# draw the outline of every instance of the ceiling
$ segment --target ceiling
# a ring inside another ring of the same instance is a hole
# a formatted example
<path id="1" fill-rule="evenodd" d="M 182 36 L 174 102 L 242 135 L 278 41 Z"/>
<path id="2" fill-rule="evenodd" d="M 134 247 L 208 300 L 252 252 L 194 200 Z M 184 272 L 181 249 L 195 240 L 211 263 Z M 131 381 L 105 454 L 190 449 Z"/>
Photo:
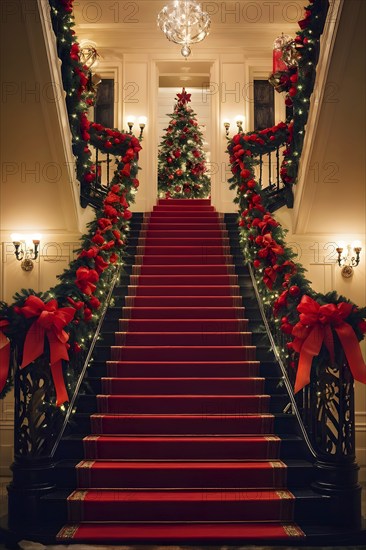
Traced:
<path id="1" fill-rule="evenodd" d="M 278 0 L 271 2 L 264 0 L 249 1 L 201 2 L 202 7 L 211 15 L 211 27 L 209 36 L 201 43 L 193 46 L 190 61 L 184 61 L 180 53 L 180 46 L 169 42 L 157 25 L 157 14 L 170 0 L 137 0 L 130 2 L 111 0 L 102 0 L 98 3 L 87 0 L 79 0 L 74 7 L 76 30 L 79 41 L 85 39 L 93 40 L 106 62 L 120 58 L 122 52 L 141 53 L 147 51 L 153 55 L 167 53 L 169 57 L 174 56 L 176 61 L 180 61 L 181 69 L 168 63 L 161 67 L 161 71 L 165 76 L 172 73 L 180 73 L 184 62 L 184 67 L 189 68 L 195 60 L 195 52 L 215 54 L 226 53 L 241 53 L 248 57 L 257 57 L 270 58 L 274 39 L 282 32 L 293 36 L 298 28 L 297 21 L 303 17 L 305 0 Z M 198 67 L 192 67 L 192 73 L 206 72 L 207 68 L 198 63 Z"/>

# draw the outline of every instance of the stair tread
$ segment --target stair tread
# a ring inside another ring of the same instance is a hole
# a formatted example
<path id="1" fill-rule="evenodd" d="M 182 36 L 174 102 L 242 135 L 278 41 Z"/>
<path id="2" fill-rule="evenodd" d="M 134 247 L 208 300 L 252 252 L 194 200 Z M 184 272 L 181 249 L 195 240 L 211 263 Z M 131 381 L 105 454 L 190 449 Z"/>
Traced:
<path id="1" fill-rule="evenodd" d="M 91 489 L 77 489 L 68 497 L 69 501 L 73 500 L 74 496 L 81 492 L 85 492 L 84 500 L 103 502 L 127 501 L 134 502 L 144 501 L 157 502 L 161 501 L 170 502 L 180 502 L 184 501 L 189 502 L 208 500 L 223 502 L 231 501 L 238 502 L 242 501 L 273 500 L 282 500 L 286 498 L 294 499 L 292 492 L 285 489 L 279 491 L 268 489 L 248 489 L 240 490 L 228 488 L 223 488 L 218 491 L 213 489 L 174 489 L 170 490 L 158 489 L 147 489 L 141 488 L 133 491 L 126 489 Z"/>
<path id="2" fill-rule="evenodd" d="M 246 435 L 242 434 L 218 435 L 214 435 L 210 434 L 206 435 L 179 434 L 179 436 L 166 434 L 167 435 L 158 434 L 138 435 L 122 434 L 100 435 L 69 434 L 63 437 L 63 441 L 80 441 L 89 438 L 95 439 L 95 438 L 118 441 L 120 439 L 127 441 L 150 441 L 154 442 L 159 441 L 185 441 L 188 439 L 196 441 L 249 441 L 262 441 L 270 438 L 281 441 L 303 441 L 300 436 L 292 434 L 280 434 L 282 435 L 272 434 L 268 435 L 264 434 L 250 434 Z"/>
<path id="3" fill-rule="evenodd" d="M 224 542 L 249 539 L 247 540 L 270 539 L 297 540 L 305 536 L 302 530 L 294 522 L 283 522 L 274 525 L 270 522 L 256 523 L 221 523 L 216 521 L 211 523 L 134 523 L 100 523 L 65 526 L 57 535 L 57 540 L 91 541 L 111 541 L 118 542 L 125 540 L 143 541 L 148 543 L 169 541 L 209 541 L 214 542 L 220 540 Z"/>

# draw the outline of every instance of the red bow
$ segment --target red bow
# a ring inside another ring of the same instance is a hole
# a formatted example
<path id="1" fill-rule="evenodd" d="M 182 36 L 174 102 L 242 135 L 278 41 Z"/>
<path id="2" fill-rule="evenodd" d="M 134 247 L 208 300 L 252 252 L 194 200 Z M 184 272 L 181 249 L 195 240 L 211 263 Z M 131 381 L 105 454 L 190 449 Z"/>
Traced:
<path id="1" fill-rule="evenodd" d="M 271 233 L 267 233 L 262 237 L 260 236 L 256 238 L 261 240 L 259 244 L 263 247 L 258 251 L 258 257 L 263 258 L 268 258 L 272 264 L 274 264 L 278 255 L 284 255 L 284 248 L 275 241 L 272 237 Z"/>
<path id="2" fill-rule="evenodd" d="M 74 317 L 76 309 L 69 307 L 58 308 L 58 304 L 56 300 L 51 300 L 45 303 L 38 297 L 32 295 L 27 298 L 23 307 L 19 308 L 19 312 L 26 318 L 38 317 L 33 323 L 27 333 L 24 344 L 23 355 L 23 360 L 20 366 L 21 369 L 27 366 L 40 356 L 44 350 L 44 340 L 46 335 L 50 348 L 50 361 L 51 371 L 56 391 L 56 403 L 58 407 L 68 400 L 68 396 L 64 382 L 62 368 L 62 359 L 69 361 L 67 346 L 69 336 L 63 329 L 66 325 L 70 323 Z"/>
<path id="3" fill-rule="evenodd" d="M 334 361 L 334 342 L 332 328 L 337 334 L 342 346 L 354 379 L 366 384 L 366 366 L 364 362 L 358 340 L 353 329 L 345 320 L 350 314 L 353 308 L 352 304 L 344 302 L 337 304 L 327 304 L 322 306 L 305 294 L 297 308 L 300 313 L 300 321 L 295 326 L 292 333 L 295 337 L 292 348 L 300 354 L 297 374 L 295 384 L 295 394 L 310 382 L 310 374 L 313 357 L 318 356 L 323 342 L 327 348 L 332 362 Z"/>
<path id="4" fill-rule="evenodd" d="M 263 281 L 269 289 L 272 289 L 275 282 L 278 274 L 284 271 L 286 267 L 290 267 L 290 273 L 294 273 L 296 270 L 296 265 L 291 261 L 287 260 L 282 264 L 276 264 L 272 266 L 265 268 L 263 277 Z"/>
<path id="5" fill-rule="evenodd" d="M 262 219 L 262 220 L 257 223 L 258 226 L 262 233 L 263 235 L 266 231 L 270 230 L 270 227 L 276 227 L 280 224 L 272 218 L 269 214 L 265 214 Z"/>
<path id="6" fill-rule="evenodd" d="M 84 293 L 89 296 L 94 293 L 97 285 L 93 284 L 99 280 L 99 276 L 96 270 L 90 269 L 87 267 L 79 267 L 76 272 L 76 284 L 80 289 Z"/>
<path id="7" fill-rule="evenodd" d="M 9 370 L 10 354 L 10 341 L 5 335 L 2 329 L 10 324 L 5 320 L 0 320 L 0 393 L 4 389 L 7 379 Z"/>

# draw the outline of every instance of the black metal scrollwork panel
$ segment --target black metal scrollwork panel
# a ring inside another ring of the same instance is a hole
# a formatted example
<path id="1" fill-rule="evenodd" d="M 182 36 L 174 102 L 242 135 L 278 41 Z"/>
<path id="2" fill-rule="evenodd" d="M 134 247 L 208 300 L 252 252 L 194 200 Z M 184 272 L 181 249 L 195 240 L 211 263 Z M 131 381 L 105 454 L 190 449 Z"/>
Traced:
<path id="1" fill-rule="evenodd" d="M 314 443 L 320 455 L 336 461 L 353 458 L 355 453 L 354 400 L 353 378 L 346 361 L 342 358 L 337 365 L 323 364 L 319 369 L 316 377 L 311 384 L 311 409 L 313 413 L 313 430 Z"/>
<path id="2" fill-rule="evenodd" d="M 51 403 L 55 403 L 55 392 L 50 369 L 47 359 L 40 361 L 40 360 L 21 370 L 17 369 L 15 376 L 15 425 L 14 444 L 16 457 L 39 457 L 48 456 L 63 420 L 63 414 Z"/>

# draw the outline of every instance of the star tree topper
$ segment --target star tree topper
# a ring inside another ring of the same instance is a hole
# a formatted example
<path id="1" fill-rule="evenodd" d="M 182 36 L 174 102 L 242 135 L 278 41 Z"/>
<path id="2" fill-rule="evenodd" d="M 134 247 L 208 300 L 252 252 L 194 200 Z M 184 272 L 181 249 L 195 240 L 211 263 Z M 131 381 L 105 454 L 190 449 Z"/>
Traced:
<path id="1" fill-rule="evenodd" d="M 177 96 L 178 98 L 178 102 L 184 105 L 185 104 L 191 101 L 191 94 L 188 94 L 185 90 L 185 88 L 183 88 L 182 91 L 183 92 L 179 94 L 178 92 Z"/>

